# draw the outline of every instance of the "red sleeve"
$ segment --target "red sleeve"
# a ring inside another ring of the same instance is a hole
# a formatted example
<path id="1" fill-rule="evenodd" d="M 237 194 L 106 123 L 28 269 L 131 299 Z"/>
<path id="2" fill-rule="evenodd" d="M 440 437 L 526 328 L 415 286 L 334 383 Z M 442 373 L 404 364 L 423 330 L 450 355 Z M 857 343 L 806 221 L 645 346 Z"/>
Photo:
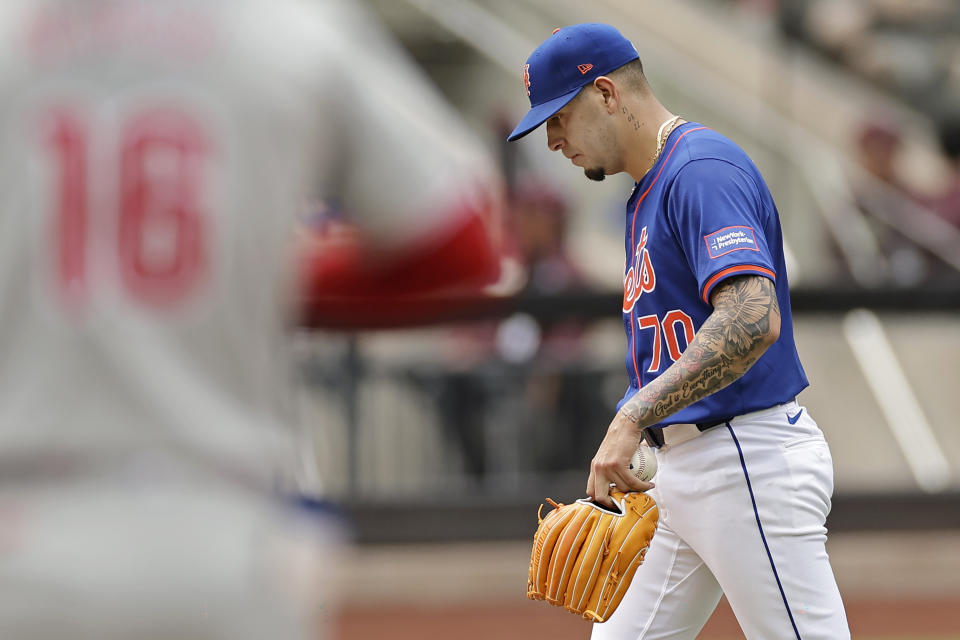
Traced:
<path id="1" fill-rule="evenodd" d="M 487 213 L 467 209 L 455 217 L 456 223 L 448 226 L 446 231 L 433 233 L 403 248 L 384 251 L 357 239 L 333 248 L 308 250 L 301 264 L 304 284 L 301 309 L 301 324 L 317 328 L 348 328 L 355 329 L 406 326 L 435 322 L 454 317 L 473 305 L 482 304 L 482 289 L 498 279 L 500 257 L 488 223 Z"/>

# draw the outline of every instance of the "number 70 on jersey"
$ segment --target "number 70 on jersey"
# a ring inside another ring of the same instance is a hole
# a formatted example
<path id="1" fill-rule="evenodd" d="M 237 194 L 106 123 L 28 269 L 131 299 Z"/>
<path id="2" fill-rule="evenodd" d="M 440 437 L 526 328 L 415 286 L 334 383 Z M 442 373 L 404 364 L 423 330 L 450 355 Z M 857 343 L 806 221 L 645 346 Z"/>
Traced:
<path id="1" fill-rule="evenodd" d="M 646 333 L 652 341 L 652 353 L 651 362 L 647 372 L 654 373 L 660 370 L 662 355 L 662 343 L 666 343 L 668 355 L 674 363 L 679 359 L 689 343 L 693 340 L 695 331 L 692 318 L 681 310 L 676 309 L 668 312 L 661 318 L 657 315 L 649 315 L 637 317 L 637 322 L 642 335 Z M 680 341 L 681 335 L 685 343 L 681 346 Z M 637 340 L 644 339 L 638 336 Z"/>

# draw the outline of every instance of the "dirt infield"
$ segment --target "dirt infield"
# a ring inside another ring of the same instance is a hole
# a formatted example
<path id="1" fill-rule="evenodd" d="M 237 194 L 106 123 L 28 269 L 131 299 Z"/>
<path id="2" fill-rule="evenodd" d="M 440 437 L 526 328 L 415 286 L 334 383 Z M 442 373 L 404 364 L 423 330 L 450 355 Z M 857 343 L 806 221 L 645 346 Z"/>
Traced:
<path id="1" fill-rule="evenodd" d="M 359 547 L 345 553 L 341 566 L 342 576 L 336 590 L 341 606 L 330 608 L 331 640 L 439 640 L 451 637 L 460 640 L 536 640 L 584 640 L 589 637 L 591 625 L 558 608 L 524 599 L 530 545 L 526 540 L 501 543 L 477 543 Z M 860 640 L 960 640 L 960 530 L 865 533 L 833 535 L 827 545 L 847 608 L 853 638 Z M 729 607 L 724 600 L 699 637 L 703 640 L 737 640 L 743 637 Z"/>
<path id="2" fill-rule="evenodd" d="M 452 639 L 461 640 L 535 640 L 543 637 L 552 640 L 586 640 L 590 633 L 590 625 L 559 609 L 529 600 L 500 605 L 485 603 L 475 606 L 461 605 L 432 608 L 427 606 L 348 607 L 334 620 L 332 640 L 372 640 L 383 638 L 394 640 Z M 846 603 L 853 637 L 860 640 L 960 640 L 960 600 L 920 601 L 898 600 L 860 600 Z M 735 640 L 743 637 L 729 607 L 724 600 L 698 638 L 702 640 Z"/>

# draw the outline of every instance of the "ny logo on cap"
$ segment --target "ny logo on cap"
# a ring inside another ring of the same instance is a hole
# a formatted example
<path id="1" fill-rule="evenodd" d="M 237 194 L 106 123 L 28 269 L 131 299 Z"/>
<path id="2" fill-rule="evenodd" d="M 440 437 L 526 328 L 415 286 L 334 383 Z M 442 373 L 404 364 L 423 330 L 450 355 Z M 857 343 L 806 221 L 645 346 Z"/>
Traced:
<path id="1" fill-rule="evenodd" d="M 582 64 L 578 65 L 578 68 L 582 75 L 584 75 L 592 69 L 594 65 L 589 63 L 587 64 Z"/>
<path id="2" fill-rule="evenodd" d="M 530 65 L 525 63 L 523 71 L 523 79 L 526 91 L 528 98 L 530 95 L 530 88 L 531 84 L 530 80 L 529 69 Z"/>

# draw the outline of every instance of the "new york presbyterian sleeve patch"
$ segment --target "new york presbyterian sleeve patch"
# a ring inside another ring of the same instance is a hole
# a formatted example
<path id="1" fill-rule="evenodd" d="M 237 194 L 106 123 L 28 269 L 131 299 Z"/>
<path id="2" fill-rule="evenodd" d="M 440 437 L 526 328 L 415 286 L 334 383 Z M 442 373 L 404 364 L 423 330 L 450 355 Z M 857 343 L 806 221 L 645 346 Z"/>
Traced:
<path id="1" fill-rule="evenodd" d="M 708 254 L 712 260 L 735 251 L 744 250 L 761 251 L 757 245 L 754 229 L 748 226 L 728 226 L 704 236 Z"/>

